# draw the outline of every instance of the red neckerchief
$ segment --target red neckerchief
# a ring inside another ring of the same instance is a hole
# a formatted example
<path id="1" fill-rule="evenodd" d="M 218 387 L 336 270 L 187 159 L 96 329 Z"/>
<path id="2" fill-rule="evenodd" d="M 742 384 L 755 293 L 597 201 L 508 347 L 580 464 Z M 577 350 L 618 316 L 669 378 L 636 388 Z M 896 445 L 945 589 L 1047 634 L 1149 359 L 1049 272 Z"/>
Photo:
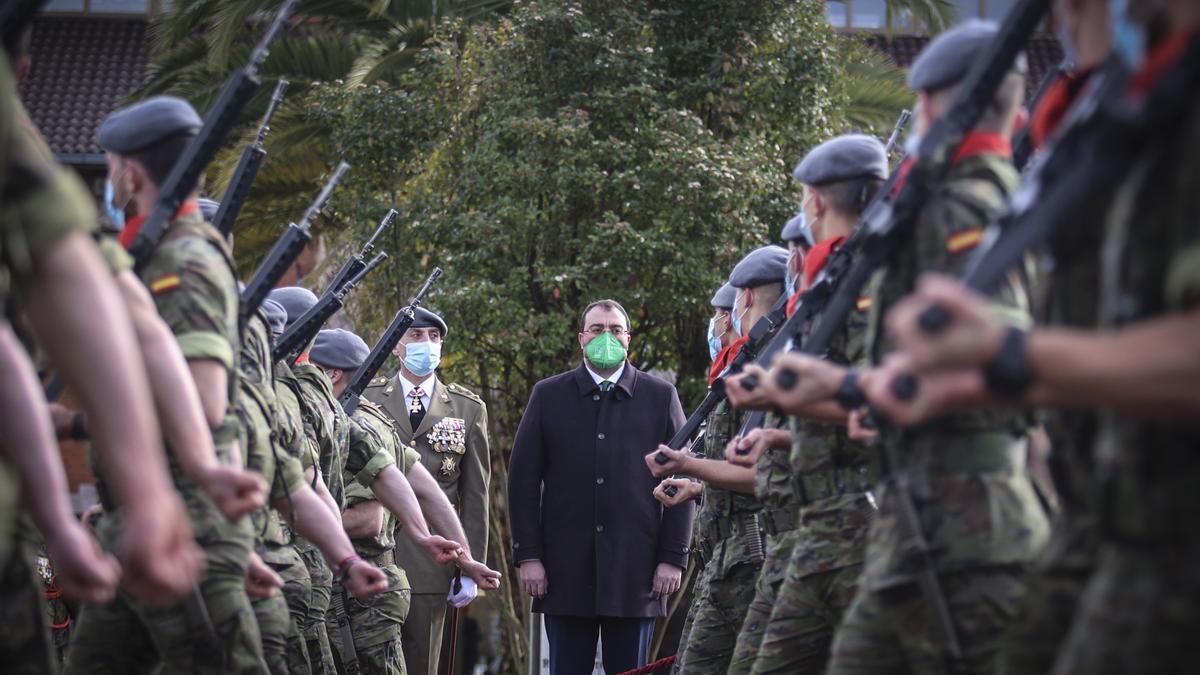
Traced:
<path id="1" fill-rule="evenodd" d="M 1062 73 L 1044 92 L 1032 114 L 1029 124 L 1029 134 L 1034 149 L 1040 149 L 1048 138 L 1058 129 L 1078 94 L 1083 90 L 1084 85 L 1095 71 L 1095 67 L 1076 73 Z"/>
<path id="2" fill-rule="evenodd" d="M 956 165 L 971 158 L 983 155 L 999 155 L 1003 157 L 1012 157 L 1012 148 L 1010 139 L 994 132 L 971 131 L 964 138 L 951 160 L 951 165 Z"/>
<path id="3" fill-rule="evenodd" d="M 798 291 L 789 298 L 786 304 L 786 315 L 789 319 L 795 312 L 795 310 L 803 293 L 802 291 Z"/>
<path id="4" fill-rule="evenodd" d="M 123 228 L 118 235 L 118 239 L 121 245 L 127 249 L 131 246 L 140 231 L 141 227 L 148 218 L 148 215 L 140 215 L 140 214 L 128 220 Z M 200 212 L 198 202 L 194 199 L 188 199 L 181 206 L 172 219 L 173 220 Z"/>
<path id="5" fill-rule="evenodd" d="M 805 278 L 805 287 L 810 288 L 819 273 L 827 263 L 829 258 L 846 239 L 845 235 L 826 239 L 816 244 L 806 253 L 804 270 Z"/>
<path id="6" fill-rule="evenodd" d="M 304 363 L 308 363 L 310 359 L 310 356 L 308 352 L 305 352 L 298 357 L 294 362 L 294 365 L 300 365 Z"/>
<path id="7" fill-rule="evenodd" d="M 748 336 L 743 336 L 721 350 L 714 361 L 709 374 L 708 382 L 710 386 L 726 367 L 737 355 L 748 340 Z"/>
<path id="8" fill-rule="evenodd" d="M 1129 93 L 1134 96 L 1140 96 L 1146 94 L 1153 84 L 1163 75 L 1165 71 L 1179 61 L 1187 47 L 1200 31 L 1189 29 L 1176 33 L 1161 41 L 1151 49 L 1139 70 L 1131 77 Z"/>

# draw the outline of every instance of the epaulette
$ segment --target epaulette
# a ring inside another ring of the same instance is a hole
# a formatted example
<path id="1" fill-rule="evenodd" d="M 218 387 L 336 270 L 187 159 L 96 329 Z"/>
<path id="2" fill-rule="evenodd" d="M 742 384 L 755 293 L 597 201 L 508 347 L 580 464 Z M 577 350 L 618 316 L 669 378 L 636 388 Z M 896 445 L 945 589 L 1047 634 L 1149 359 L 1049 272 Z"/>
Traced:
<path id="1" fill-rule="evenodd" d="M 456 383 L 451 383 L 446 386 L 447 391 L 463 397 L 482 405 L 483 401 L 480 396 Z"/>
<path id="2" fill-rule="evenodd" d="M 387 425 L 389 429 L 394 427 L 394 422 L 390 416 L 377 404 L 364 397 L 360 397 L 360 404 L 359 409 L 365 413 L 370 415 Z"/>
<path id="3" fill-rule="evenodd" d="M 366 388 L 368 389 L 382 386 L 386 385 L 389 379 L 387 376 L 379 375 L 372 379 L 368 384 Z"/>

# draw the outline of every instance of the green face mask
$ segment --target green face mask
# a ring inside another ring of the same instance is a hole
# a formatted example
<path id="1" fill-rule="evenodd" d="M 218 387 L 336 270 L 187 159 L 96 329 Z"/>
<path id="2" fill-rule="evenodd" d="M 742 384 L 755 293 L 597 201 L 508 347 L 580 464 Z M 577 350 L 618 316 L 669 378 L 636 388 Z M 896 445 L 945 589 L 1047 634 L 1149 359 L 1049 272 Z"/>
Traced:
<path id="1" fill-rule="evenodd" d="M 587 360 L 594 366 L 601 369 L 613 368 L 625 360 L 626 350 L 623 344 L 610 333 L 606 332 L 588 342 L 584 349 Z"/>

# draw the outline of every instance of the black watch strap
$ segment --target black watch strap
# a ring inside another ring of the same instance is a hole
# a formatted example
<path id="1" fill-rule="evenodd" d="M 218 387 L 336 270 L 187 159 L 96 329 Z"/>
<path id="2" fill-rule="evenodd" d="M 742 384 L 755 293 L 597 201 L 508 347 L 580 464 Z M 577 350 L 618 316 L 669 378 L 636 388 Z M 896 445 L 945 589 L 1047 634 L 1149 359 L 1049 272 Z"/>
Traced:
<path id="1" fill-rule="evenodd" d="M 1016 400 L 1022 398 L 1032 383 L 1032 375 L 1026 357 L 1026 344 L 1027 332 L 1011 326 L 1006 333 L 998 351 L 984 369 L 985 382 L 988 389 L 995 397 L 1006 400 Z"/>
<path id="2" fill-rule="evenodd" d="M 86 418 L 84 413 L 80 411 L 75 411 L 72 416 L 69 434 L 69 438 L 75 440 L 83 441 L 89 439 L 90 437 L 86 428 Z"/>
<path id="3" fill-rule="evenodd" d="M 858 379 L 858 370 L 851 368 L 847 370 L 835 397 L 835 401 L 844 409 L 848 411 L 852 411 L 862 407 L 866 402 L 865 396 L 859 386 Z"/>

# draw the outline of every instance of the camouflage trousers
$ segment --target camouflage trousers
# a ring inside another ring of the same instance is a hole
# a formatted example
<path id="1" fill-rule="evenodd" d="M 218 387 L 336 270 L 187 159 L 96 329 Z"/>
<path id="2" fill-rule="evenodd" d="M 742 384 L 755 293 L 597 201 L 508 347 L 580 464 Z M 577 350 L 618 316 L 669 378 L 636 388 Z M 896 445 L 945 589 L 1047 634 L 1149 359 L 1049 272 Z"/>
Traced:
<path id="1" fill-rule="evenodd" d="M 1138 673 L 1144 675 L 1192 672 L 1200 660 L 1200 578 L 1194 552 L 1168 551 L 1166 547 L 1141 549 L 1107 544 L 1102 549 L 1097 570 L 1085 589 L 1082 601 L 1052 672 L 1056 675 L 1089 675 L 1115 673 Z"/>
<path id="2" fill-rule="evenodd" d="M 1066 511 L 1055 522 L 1050 541 L 1040 560 L 1027 579 L 1027 595 L 1009 632 L 1001 657 L 999 675 L 1024 675 L 1028 673 L 1049 673 L 1066 638 L 1088 582 L 1096 568 L 1099 545 L 1098 528 L 1094 518 Z"/>
<path id="3" fill-rule="evenodd" d="M 748 607 L 754 596 L 755 582 L 761 568 L 759 564 L 742 563 L 737 565 L 721 578 L 713 578 L 719 565 L 719 559 L 708 562 L 697 583 L 693 602 L 684 629 L 676 672 L 685 675 L 722 674 L 727 671 L 740 628 Z"/>
<path id="4" fill-rule="evenodd" d="M 56 660 L 51 639 L 44 620 L 45 610 L 41 592 L 41 585 L 35 577 L 32 566 L 21 546 L 17 546 L 0 566 L 0 670 L 15 675 L 52 675 L 58 672 L 58 664 Z"/>
<path id="5" fill-rule="evenodd" d="M 347 592 L 345 603 L 346 614 L 349 620 L 359 672 L 363 675 L 407 675 L 401 647 L 401 630 L 409 610 L 411 594 L 410 588 L 405 572 L 394 565 L 383 565 L 382 569 L 388 577 L 389 587 L 387 591 L 365 602 L 360 602 Z M 342 648 L 341 633 L 331 611 L 327 628 L 331 644 L 338 659 L 344 664 L 346 655 Z"/>
<path id="6" fill-rule="evenodd" d="M 292 546 L 269 547 L 260 553 L 265 563 L 284 579 L 282 593 L 266 599 L 254 599 L 252 603 L 262 638 L 264 656 L 272 675 L 308 675 L 311 671 L 306 644 L 298 626 L 307 618 L 312 596 L 312 588 L 307 569 L 299 555 Z"/>
<path id="7" fill-rule="evenodd" d="M 320 551 L 307 542 L 297 539 L 297 547 L 307 567 L 312 585 L 312 595 L 306 618 L 300 625 L 300 631 L 306 642 L 311 668 L 314 675 L 336 675 L 336 668 L 326 624 L 326 614 L 329 606 L 332 581 L 332 573 Z"/>
<path id="8" fill-rule="evenodd" d="M 205 553 L 207 566 L 204 576 L 194 593 L 182 601 L 164 608 L 147 608 L 123 593 L 107 604 L 84 607 L 76 623 L 64 672 L 69 675 L 108 673 L 119 675 L 158 672 L 177 674 L 199 673 L 260 675 L 267 672 L 257 622 L 244 586 L 251 537 L 248 527 L 216 521 L 200 525 L 193 519 L 195 531 L 209 536 L 198 540 Z M 98 527 L 98 534 L 106 549 L 111 550 L 117 536 L 115 519 L 105 514 Z"/>
<path id="9" fill-rule="evenodd" d="M 760 646 L 783 582 L 790 557 L 797 540 L 797 530 L 793 529 L 770 536 L 764 561 L 757 579 L 753 598 L 749 605 L 736 641 L 728 670 L 729 675 L 750 673 L 758 654 Z"/>
<path id="10" fill-rule="evenodd" d="M 828 673 L 832 675 L 939 674 L 948 672 L 945 654 L 936 619 L 917 584 L 913 582 L 883 589 L 871 589 L 861 582 L 834 639 Z M 1025 596 L 1024 569 L 1019 566 L 994 566 L 939 576 L 942 588 L 962 650 L 962 658 L 955 671 L 959 675 L 993 675 L 996 671 L 1005 631 L 1009 628 Z"/>

